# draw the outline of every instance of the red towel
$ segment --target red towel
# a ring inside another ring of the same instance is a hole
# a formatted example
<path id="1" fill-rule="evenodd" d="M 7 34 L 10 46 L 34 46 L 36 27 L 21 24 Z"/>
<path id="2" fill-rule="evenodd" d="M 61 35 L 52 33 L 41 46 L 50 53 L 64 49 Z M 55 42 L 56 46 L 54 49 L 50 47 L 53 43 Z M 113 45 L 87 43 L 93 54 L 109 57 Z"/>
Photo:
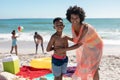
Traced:
<path id="1" fill-rule="evenodd" d="M 35 68 L 28 66 L 23 66 L 20 68 L 20 72 L 15 75 L 19 76 L 23 76 L 22 77 L 31 79 L 31 80 L 38 77 L 43 76 L 47 74 L 52 73 L 52 71 L 48 69 L 41 69 Z"/>

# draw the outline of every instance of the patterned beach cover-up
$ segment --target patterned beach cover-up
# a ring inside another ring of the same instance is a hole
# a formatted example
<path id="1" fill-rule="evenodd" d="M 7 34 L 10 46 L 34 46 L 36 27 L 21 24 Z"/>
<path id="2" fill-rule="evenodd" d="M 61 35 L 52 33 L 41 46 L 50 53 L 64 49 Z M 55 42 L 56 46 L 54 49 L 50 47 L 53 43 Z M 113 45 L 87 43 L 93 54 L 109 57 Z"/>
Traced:
<path id="1" fill-rule="evenodd" d="M 75 71 L 75 72 L 72 77 L 73 79 L 74 80 L 93 80 L 93 77 L 97 69 L 98 69 L 102 54 L 103 44 L 101 37 L 99 36 L 95 30 L 90 24 L 85 24 L 85 22 L 83 27 L 82 25 L 82 28 L 81 28 L 78 36 L 77 37 L 74 31 L 74 27 L 72 25 L 72 31 L 73 39 L 74 43 L 77 43 L 82 42 L 84 44 L 77 49 L 76 50 L 77 66 L 76 70 Z M 81 36 L 83 29 L 84 26 L 86 26 L 88 27 L 88 30 L 84 37 L 81 38 L 81 40 L 79 40 Z"/>

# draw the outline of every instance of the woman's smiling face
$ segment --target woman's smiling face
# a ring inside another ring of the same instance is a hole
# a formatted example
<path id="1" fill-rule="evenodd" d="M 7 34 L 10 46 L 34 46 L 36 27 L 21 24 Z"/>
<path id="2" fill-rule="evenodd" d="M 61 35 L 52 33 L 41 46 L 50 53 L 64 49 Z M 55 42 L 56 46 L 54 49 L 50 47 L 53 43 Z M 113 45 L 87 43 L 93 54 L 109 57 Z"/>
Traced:
<path id="1" fill-rule="evenodd" d="M 71 18 L 70 19 L 72 24 L 75 25 L 79 24 L 80 22 L 80 20 L 79 15 L 73 14 L 71 14 Z"/>

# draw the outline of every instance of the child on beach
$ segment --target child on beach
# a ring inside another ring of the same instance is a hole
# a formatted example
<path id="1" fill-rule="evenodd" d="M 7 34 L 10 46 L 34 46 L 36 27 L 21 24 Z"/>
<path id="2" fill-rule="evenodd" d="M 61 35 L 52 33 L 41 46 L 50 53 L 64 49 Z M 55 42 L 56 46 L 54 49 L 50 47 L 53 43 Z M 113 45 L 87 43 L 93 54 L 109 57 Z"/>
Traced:
<path id="1" fill-rule="evenodd" d="M 68 47 L 68 42 L 66 38 L 62 36 L 62 32 L 64 27 L 63 20 L 60 18 L 58 17 L 53 20 L 54 28 L 56 31 L 53 35 L 52 35 L 47 47 L 47 51 L 51 51 L 54 50 L 54 54 L 52 56 L 52 70 L 55 77 L 54 80 L 62 80 L 62 76 L 65 72 L 66 74 L 67 65 L 68 61 L 68 57 L 66 56 L 66 52 L 60 53 L 55 51 L 56 48 L 62 48 L 60 47 L 64 48 Z"/>
<path id="2" fill-rule="evenodd" d="M 35 31 L 34 37 L 34 41 L 36 45 L 36 53 L 37 55 L 38 45 L 41 44 L 42 52 L 43 53 L 44 53 L 43 40 L 42 36 L 40 35 L 36 32 Z"/>
<path id="3" fill-rule="evenodd" d="M 12 35 L 11 39 L 12 37 L 12 44 L 10 53 L 12 53 L 14 48 L 15 48 L 15 54 L 17 55 L 18 54 L 17 49 L 17 37 L 18 37 L 20 36 L 16 36 L 16 33 L 14 29 L 11 33 Z"/>
<path id="4" fill-rule="evenodd" d="M 46 50 L 48 51 L 48 52 L 53 50 L 54 52 L 54 54 L 52 56 L 52 70 L 55 77 L 54 80 L 62 80 L 62 76 L 65 72 L 66 73 L 67 68 L 68 58 L 66 54 L 66 51 L 74 49 L 78 47 L 79 45 L 78 44 L 75 46 L 73 46 L 69 48 L 68 47 L 68 41 L 66 37 L 67 36 L 63 36 L 62 32 L 64 28 L 63 19 L 58 17 L 53 20 L 54 28 L 56 31 L 51 37 L 50 41 L 49 42 Z M 65 49 L 65 50 L 61 52 L 60 50 L 64 49 L 62 48 L 66 48 L 68 49 Z"/>

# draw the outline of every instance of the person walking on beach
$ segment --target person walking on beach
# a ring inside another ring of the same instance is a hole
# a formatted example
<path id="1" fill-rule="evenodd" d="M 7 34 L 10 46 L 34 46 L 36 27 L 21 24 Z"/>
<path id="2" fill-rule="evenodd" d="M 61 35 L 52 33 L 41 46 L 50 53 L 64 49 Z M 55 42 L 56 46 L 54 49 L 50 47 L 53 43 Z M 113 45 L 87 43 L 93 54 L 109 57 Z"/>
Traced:
<path id="1" fill-rule="evenodd" d="M 47 50 L 48 52 L 53 50 L 54 52 L 54 54 L 52 56 L 52 71 L 55 77 L 54 80 L 62 80 L 62 76 L 65 72 L 66 73 L 67 68 L 68 58 L 66 54 L 66 52 L 64 52 L 60 53 L 55 50 L 55 49 L 60 48 L 64 48 L 68 47 L 68 43 L 67 39 L 63 36 L 62 32 L 64 28 L 63 19 L 59 17 L 58 17 L 53 20 L 54 28 L 56 31 L 51 37 L 51 38 L 47 46 L 46 52 Z"/>
<path id="2" fill-rule="evenodd" d="M 36 32 L 34 34 L 34 40 L 36 47 L 36 55 L 37 53 L 39 44 L 41 44 L 42 52 L 43 53 L 44 53 L 43 40 L 42 36 L 40 35 Z"/>
<path id="3" fill-rule="evenodd" d="M 15 48 L 15 54 L 17 55 L 18 54 L 17 49 L 17 37 L 18 37 L 20 36 L 16 36 L 16 31 L 14 29 L 11 33 L 12 35 L 11 39 L 12 37 L 12 44 L 10 53 L 12 53 L 14 48 Z"/>
<path id="4" fill-rule="evenodd" d="M 85 23 L 83 23 L 83 22 L 85 18 L 85 14 L 84 10 L 80 7 L 76 6 L 71 6 L 67 9 L 66 13 L 66 17 L 67 19 L 72 25 L 71 24 L 73 38 L 68 37 L 66 38 L 72 41 L 76 44 L 83 44 L 78 48 L 76 50 L 77 66 L 77 67 L 72 77 L 73 79 L 74 80 L 99 80 L 99 76 L 98 72 L 99 66 L 101 60 L 103 48 L 103 42 L 101 38 L 96 31 L 92 26 L 92 25 Z M 64 50 L 63 50 L 64 52 L 67 48 Z"/>

